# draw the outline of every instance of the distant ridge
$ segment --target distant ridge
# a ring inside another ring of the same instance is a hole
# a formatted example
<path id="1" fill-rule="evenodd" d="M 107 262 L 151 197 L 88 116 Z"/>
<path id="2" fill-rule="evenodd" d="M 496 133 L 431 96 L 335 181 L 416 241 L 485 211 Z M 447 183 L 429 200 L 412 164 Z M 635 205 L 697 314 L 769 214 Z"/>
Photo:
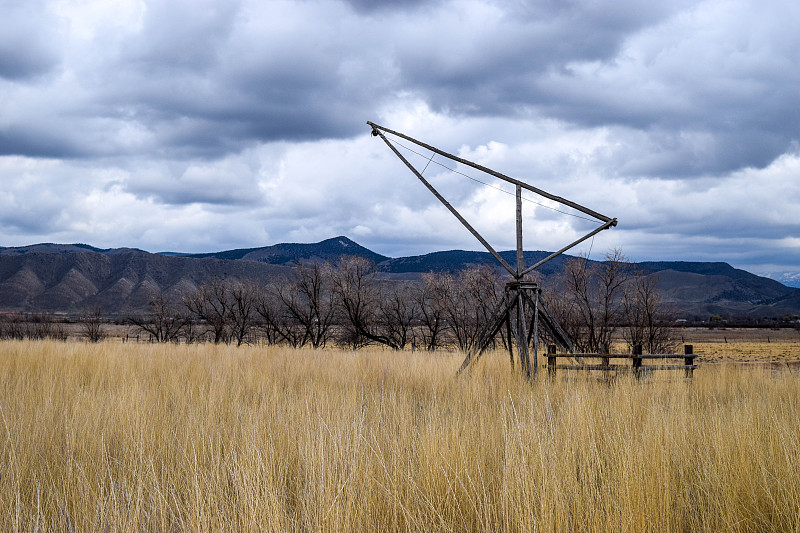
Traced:
<path id="1" fill-rule="evenodd" d="M 740 312 L 748 314 L 747 306 L 771 305 L 785 307 L 780 302 L 797 290 L 788 287 L 777 281 L 735 268 L 725 262 L 687 262 L 681 261 L 663 262 L 643 262 L 636 264 L 643 272 L 650 274 L 654 273 L 659 276 L 661 289 L 678 303 L 691 285 L 698 285 L 693 298 L 705 302 L 710 310 L 723 302 L 738 302 Z M 694 274 L 694 278 L 680 275 L 679 273 Z M 792 305 L 786 305 L 786 312 L 791 311 Z"/>
<path id="2" fill-rule="evenodd" d="M 87 308 L 99 308 L 109 315 L 122 315 L 141 312 L 146 309 L 152 296 L 161 290 L 178 303 L 182 294 L 195 289 L 212 278 L 236 277 L 266 284 L 288 275 L 289 268 L 246 261 L 231 261 L 164 256 L 138 251 L 104 253 L 85 250 L 81 252 L 34 252 L 19 254 L 0 254 L 0 310 L 18 312 L 75 313 Z"/>
<path id="3" fill-rule="evenodd" d="M 339 236 L 311 244 L 295 243 L 283 243 L 265 247 L 240 249 L 212 253 L 196 254 L 183 254 L 184 257 L 258 261 L 270 264 L 283 265 L 301 261 L 327 261 L 334 262 L 344 255 L 352 255 L 365 257 L 374 263 L 381 263 L 388 260 L 388 257 L 374 252 L 364 247 L 344 236 Z"/>
<path id="4" fill-rule="evenodd" d="M 456 272 L 470 265 L 498 265 L 496 259 L 488 252 L 453 250 L 430 253 L 422 255 L 390 259 L 378 265 L 380 271 L 389 273 L 436 272 Z M 538 270 L 543 275 L 549 275 L 562 270 L 564 263 L 570 256 L 563 255 L 555 258 Z M 550 255 L 550 252 L 540 251 L 529 251 L 524 253 L 525 265 L 531 265 Z M 499 252 L 501 257 L 512 265 L 516 263 L 516 251 Z"/>
<path id="5" fill-rule="evenodd" d="M 488 252 L 456 250 L 435 252 L 417 256 L 392 258 L 376 253 L 344 236 L 340 236 L 314 243 L 284 243 L 264 247 L 230 250 L 204 254 L 152 253 L 130 248 L 98 248 L 85 244 L 66 244 L 44 243 L 19 247 L 0 247 L 0 311 L 74 313 L 91 306 L 98 306 L 109 314 L 123 315 L 144 310 L 155 291 L 163 291 L 179 302 L 181 295 L 196 288 L 210 279 L 232 277 L 249 279 L 261 284 L 279 282 L 291 273 L 290 266 L 299 263 L 328 261 L 334 263 L 343 255 L 363 256 L 374 262 L 381 277 L 387 280 L 417 280 L 426 272 L 456 272 L 470 265 L 497 265 Z M 656 277 L 664 295 L 687 318 L 707 318 L 711 315 L 765 317 L 800 315 L 800 289 L 790 288 L 772 279 L 762 277 L 721 262 L 658 261 L 632 264 L 644 274 Z M 559 273 L 570 256 L 559 256 L 537 271 L 546 281 Z M 525 263 L 531 265 L 550 254 L 545 251 L 525 252 Z M 516 259 L 512 250 L 500 254 L 513 265 Z"/>
<path id="6" fill-rule="evenodd" d="M 143 250 L 132 248 L 117 248 L 101 249 L 83 243 L 69 244 L 42 243 L 18 247 L 0 247 L 0 256 L 7 255 L 22 255 L 32 253 L 77 253 L 89 251 L 99 253 L 109 254 L 124 253 L 135 251 L 143 252 Z"/>

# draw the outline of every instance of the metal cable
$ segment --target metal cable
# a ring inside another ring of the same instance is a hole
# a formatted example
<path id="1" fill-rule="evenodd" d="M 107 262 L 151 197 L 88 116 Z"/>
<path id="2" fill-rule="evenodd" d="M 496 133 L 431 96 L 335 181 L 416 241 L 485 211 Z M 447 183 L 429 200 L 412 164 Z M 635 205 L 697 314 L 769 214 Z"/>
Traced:
<path id="1" fill-rule="evenodd" d="M 392 141 L 399 146 L 423 158 L 428 160 L 423 173 L 428 167 L 431 162 L 444 168 L 456 174 L 458 174 L 483 185 L 515 197 L 515 194 L 500 187 L 480 180 L 469 175 L 447 166 L 437 161 L 433 161 L 433 153 L 429 159 L 423 154 L 396 140 Z M 560 210 L 528 198 L 523 195 L 522 199 L 528 202 L 562 214 L 567 215 L 601 225 L 596 220 L 573 213 Z"/>

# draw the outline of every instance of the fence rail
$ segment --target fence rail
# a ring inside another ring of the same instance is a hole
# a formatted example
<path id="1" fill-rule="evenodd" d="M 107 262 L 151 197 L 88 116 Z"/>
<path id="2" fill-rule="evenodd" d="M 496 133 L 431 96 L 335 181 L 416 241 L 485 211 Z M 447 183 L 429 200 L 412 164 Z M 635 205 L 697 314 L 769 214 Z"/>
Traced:
<path id="1" fill-rule="evenodd" d="M 698 367 L 693 363 L 696 356 L 693 352 L 693 345 L 684 345 L 684 354 L 642 354 L 642 346 L 634 346 L 632 354 L 610 353 L 569 353 L 557 354 L 555 345 L 548 346 L 547 361 L 548 372 L 553 375 L 559 370 L 594 370 L 610 372 L 632 372 L 638 376 L 645 372 L 657 370 L 684 370 L 687 378 L 693 377 L 693 371 Z M 600 359 L 599 364 L 558 364 L 558 358 L 567 358 L 575 360 L 594 359 Z M 650 360 L 662 361 L 675 360 L 683 360 L 683 364 L 642 364 Z M 611 364 L 611 360 L 629 360 L 631 364 Z"/>

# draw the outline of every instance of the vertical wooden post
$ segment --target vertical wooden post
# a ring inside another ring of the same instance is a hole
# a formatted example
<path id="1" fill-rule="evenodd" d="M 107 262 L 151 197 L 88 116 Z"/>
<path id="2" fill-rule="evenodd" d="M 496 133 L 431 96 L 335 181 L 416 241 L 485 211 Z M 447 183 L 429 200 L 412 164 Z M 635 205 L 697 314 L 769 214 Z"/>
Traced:
<path id="1" fill-rule="evenodd" d="M 547 359 L 548 375 L 551 376 L 555 376 L 557 368 L 556 369 L 557 361 L 557 357 L 555 357 L 556 353 L 556 345 L 548 345 L 548 355 Z"/>
<path id="2" fill-rule="evenodd" d="M 538 310 L 539 298 L 539 290 L 537 287 L 534 291 L 534 311 L 533 334 L 533 356 L 534 374 L 538 373 L 538 328 L 539 314 Z"/>
<path id="3" fill-rule="evenodd" d="M 516 236 L 517 252 L 516 256 L 517 262 L 516 267 L 517 269 L 515 277 L 520 282 L 524 266 L 523 237 L 522 233 L 523 229 L 522 224 L 522 207 L 521 186 L 517 184 L 516 189 Z"/>
<path id="4" fill-rule="evenodd" d="M 602 367 L 606 367 L 610 366 L 610 361 L 609 357 L 601 357 L 601 365 Z M 605 354 L 609 354 L 609 349 L 608 345 L 604 345 L 602 346 L 601 347 L 601 351 Z"/>
<path id="5" fill-rule="evenodd" d="M 641 356 L 642 352 L 642 345 L 633 345 L 633 351 L 632 366 L 634 374 L 637 378 L 641 377 L 642 358 L 636 356 Z"/>
<path id="6" fill-rule="evenodd" d="M 518 352 L 520 360 L 527 378 L 531 379 L 531 364 L 528 346 L 528 337 L 526 328 L 525 305 L 523 292 L 517 287 L 517 335 L 516 339 Z M 516 241 L 517 245 L 516 256 L 516 272 L 513 276 L 518 283 L 521 278 L 521 273 L 524 269 L 523 237 L 522 216 L 522 205 L 521 186 L 517 183 L 516 188 Z M 536 373 L 538 369 L 534 367 L 533 372 Z"/>
<path id="7" fill-rule="evenodd" d="M 685 375 L 688 379 L 693 377 L 693 362 L 694 358 L 693 349 L 693 345 L 688 344 L 684 346 L 684 355 L 685 353 L 684 362 L 685 366 L 686 364 Z"/>

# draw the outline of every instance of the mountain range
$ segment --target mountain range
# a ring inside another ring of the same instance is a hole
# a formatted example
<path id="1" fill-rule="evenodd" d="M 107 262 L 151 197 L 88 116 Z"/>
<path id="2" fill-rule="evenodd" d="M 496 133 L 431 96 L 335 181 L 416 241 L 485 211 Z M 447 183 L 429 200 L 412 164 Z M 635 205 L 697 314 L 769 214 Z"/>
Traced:
<path id="1" fill-rule="evenodd" d="M 335 262 L 343 255 L 364 256 L 375 264 L 381 278 L 388 280 L 417 280 L 424 273 L 434 271 L 458 271 L 469 265 L 497 264 L 488 252 L 453 250 L 408 257 L 391 258 L 372 251 L 343 236 L 311 244 L 284 243 L 266 247 L 230 250 L 203 254 L 153 253 L 131 248 L 102 249 L 83 244 L 41 244 L 19 247 L 0 247 L 0 312 L 37 312 L 73 314 L 89 308 L 98 308 L 110 316 L 122 316 L 143 311 L 156 290 L 176 296 L 195 289 L 213 277 L 221 278 L 232 277 L 247 279 L 264 284 L 279 282 L 290 275 L 292 265 L 299 262 Z M 722 262 L 669 262 L 637 262 L 633 265 L 642 275 L 655 276 L 664 296 L 680 314 L 690 320 L 707 319 L 711 316 L 762 318 L 800 315 L 800 289 L 789 287 L 775 280 L 753 274 Z M 544 279 L 558 274 L 570 256 L 562 255 L 543 265 L 539 272 Z M 544 251 L 525 252 L 525 264 L 532 264 L 550 254 Z M 500 254 L 512 265 L 516 260 L 516 251 L 505 251 Z"/>
<path id="2" fill-rule="evenodd" d="M 800 272 L 787 272 L 771 272 L 760 274 L 766 277 L 776 280 L 789 287 L 800 288 Z"/>

